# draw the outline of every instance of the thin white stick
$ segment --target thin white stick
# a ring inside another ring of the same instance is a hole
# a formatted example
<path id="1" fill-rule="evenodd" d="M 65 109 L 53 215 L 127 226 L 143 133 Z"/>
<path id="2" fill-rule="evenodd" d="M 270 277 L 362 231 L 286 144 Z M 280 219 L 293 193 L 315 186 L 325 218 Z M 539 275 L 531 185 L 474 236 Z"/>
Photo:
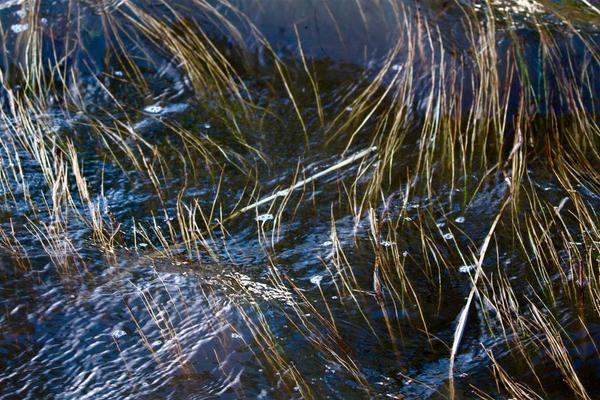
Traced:
<path id="1" fill-rule="evenodd" d="M 291 192 L 319 178 L 350 164 L 364 157 L 377 150 L 376 145 L 367 149 L 361 151 L 318 173 L 298 182 L 289 188 L 281 190 L 275 193 L 239 210 L 235 215 L 241 214 L 254 209 L 259 206 L 269 202 L 279 197 L 285 197 Z"/>

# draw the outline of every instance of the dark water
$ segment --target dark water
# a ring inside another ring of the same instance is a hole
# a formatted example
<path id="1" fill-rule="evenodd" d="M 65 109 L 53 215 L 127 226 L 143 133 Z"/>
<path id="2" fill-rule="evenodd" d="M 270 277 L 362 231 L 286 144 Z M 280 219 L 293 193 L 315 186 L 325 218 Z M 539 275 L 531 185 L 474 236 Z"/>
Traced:
<path id="1" fill-rule="evenodd" d="M 158 45 L 131 34 L 124 2 L 26 2 L 0 1 L 3 48 L 3 107 L 9 88 L 26 93 L 28 84 L 19 70 L 26 60 L 26 35 L 30 18 L 41 19 L 44 58 L 74 48 L 63 66 L 74 72 L 63 83 L 73 93 L 78 88 L 79 109 L 64 106 L 58 96 L 48 98 L 47 109 L 31 115 L 48 136 L 72 140 L 92 199 L 104 224 L 113 228 L 115 249 L 100 248 L 84 218 L 88 207 L 78 196 L 55 217 L 47 205 L 56 201 L 38 158 L 6 118 L 2 122 L 2 167 L 4 172 L 0 224 L 20 242 L 5 241 L 0 259 L 0 399 L 113 399 L 300 398 L 309 392 L 294 386 L 264 358 L 247 321 L 267 321 L 277 347 L 301 373 L 314 398 L 444 398 L 447 394 L 449 354 L 457 318 L 470 287 L 468 276 L 457 269 L 464 263 L 451 245 L 443 246 L 441 255 L 454 270 L 427 272 L 418 222 L 423 221 L 440 242 L 481 243 L 509 188 L 503 178 L 486 182 L 465 208 L 465 192 L 473 193 L 486 172 L 477 169 L 454 188 L 445 175 L 436 179 L 436 196 L 412 196 L 397 239 L 385 251 L 399 250 L 422 306 L 388 304 L 396 334 L 391 338 L 383 312 L 373 293 L 373 249 L 366 210 L 356 218 L 343 191 L 361 174 L 356 190 L 361 195 L 368 185 L 374 156 L 329 175 L 293 195 L 276 228 L 273 221 L 256 222 L 257 215 L 277 212 L 267 206 L 238 217 L 206 239 L 206 248 L 191 257 L 180 246 L 167 258 L 156 253 L 166 247 L 150 232 L 151 245 L 140 231 L 157 225 L 168 238 L 177 222 L 180 202 L 210 210 L 217 195 L 225 216 L 241 198 L 246 204 L 254 187 L 254 199 L 290 185 L 299 166 L 306 177 L 337 163 L 348 138 L 327 140 L 299 56 L 298 41 L 318 76 L 325 119 L 350 110 L 352 95 L 370 84 L 401 29 L 393 11 L 401 7 L 415 19 L 418 10 L 444 32 L 446 55 L 457 60 L 467 51 L 467 33 L 458 23 L 463 13 L 455 2 L 242 1 L 214 6 L 240 30 L 239 38 L 213 20 L 209 9 L 192 2 L 173 2 L 199 23 L 233 61 L 254 102 L 270 112 L 258 119 L 240 117 L 236 122 L 245 135 L 245 143 L 236 139 L 231 116 L 244 110 L 227 110 L 209 90 L 199 94 L 180 65 Z M 500 398 L 484 347 L 529 382 L 535 380 L 504 345 L 505 337 L 483 324 L 479 307 L 467 330 L 456 362 L 458 398 L 474 398 L 474 386 Z M 532 19 L 545 23 L 575 59 L 585 59 L 586 49 L 577 36 L 563 34 L 564 24 L 533 6 L 499 1 L 494 7 L 508 7 L 512 22 L 498 18 L 500 50 L 511 32 L 522 38 L 529 68 L 535 74 L 540 50 Z M 590 321 L 584 334 L 575 315 L 565 310 L 561 323 L 579 351 L 576 364 L 590 389 L 596 388 L 600 365 L 593 349 L 600 325 Z M 361 387 L 334 355 L 318 353 L 309 339 L 324 340 L 328 330 L 307 305 L 326 315 L 325 297 L 345 345 L 367 384 Z M 109 147 L 94 128 L 97 121 L 113 127 L 116 121 L 129 124 L 151 147 L 125 137 L 158 173 L 156 182 L 117 145 Z M 522 255 L 509 236 L 500 234 L 496 259 L 526 297 L 533 289 Z M 307 138 L 269 56 L 251 31 L 250 20 L 290 67 L 290 77 L 309 133 Z M 341 293 L 326 266 L 332 263 L 332 223 L 361 291 Z M 113 35 L 103 32 L 107 14 L 123 25 L 123 46 L 131 52 L 149 86 L 139 91 L 130 78 Z M 555 2 L 545 5 L 563 12 L 591 41 L 598 40 L 599 18 L 582 5 Z M 543 165 L 531 165 L 527 176 L 546 201 L 558 205 L 566 193 Z M 538 375 L 545 381 L 548 397 L 569 395 L 548 361 L 540 354 Z M 417 137 L 407 139 L 394 165 L 400 172 L 416 162 Z M 186 142 L 172 134 L 173 125 L 202 140 L 209 154 L 186 153 Z M 583 100 L 587 109 L 598 109 L 599 79 L 590 81 Z M 372 121 L 359 132 L 348 154 L 370 146 Z M 600 195 L 583 184 L 577 188 L 592 208 L 600 206 Z M 417 69 L 417 96 L 428 93 L 427 70 Z M 165 4 L 149 2 L 139 5 L 154 15 L 169 15 Z M 292 303 L 297 301 L 313 326 L 300 328 Z M 290 282 L 285 290 L 275 284 L 271 265 Z M 403 187 L 405 176 L 398 171 L 388 189 Z M 428 317 L 428 333 L 419 325 L 420 311 Z M 424 98 L 415 99 L 415 113 L 423 112 Z M 396 218 L 402 205 L 393 202 L 389 212 Z M 74 194 L 79 191 L 71 174 L 67 185 Z M 543 84 L 536 95 L 552 97 Z M 424 49 L 426 59 L 437 56 L 437 51 Z M 13 173 L 17 158 L 24 171 Z M 599 74 L 598 64 L 588 60 L 594 73 Z M 57 217 L 63 221 L 60 229 L 52 226 Z M 568 106 L 550 102 L 559 112 Z"/>

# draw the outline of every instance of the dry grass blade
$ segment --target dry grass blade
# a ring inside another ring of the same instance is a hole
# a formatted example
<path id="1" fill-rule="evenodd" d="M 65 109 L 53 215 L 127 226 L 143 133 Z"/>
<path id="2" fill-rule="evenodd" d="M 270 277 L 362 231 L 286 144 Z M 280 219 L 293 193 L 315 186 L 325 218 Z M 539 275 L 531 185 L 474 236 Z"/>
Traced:
<path id="1" fill-rule="evenodd" d="M 477 286 L 480 277 L 483 273 L 483 265 L 489 245 L 495 233 L 496 227 L 500 220 L 506 207 L 511 202 L 511 194 L 504 201 L 491 225 L 489 230 L 480 248 L 478 256 L 475 260 L 475 273 L 471 283 L 472 287 L 467 298 L 467 300 L 458 318 L 457 325 L 455 329 L 453 342 L 450 355 L 449 368 L 449 381 L 451 393 L 451 398 L 454 398 L 454 367 L 455 361 L 467 323 L 472 303 L 475 296 L 478 291 Z"/>

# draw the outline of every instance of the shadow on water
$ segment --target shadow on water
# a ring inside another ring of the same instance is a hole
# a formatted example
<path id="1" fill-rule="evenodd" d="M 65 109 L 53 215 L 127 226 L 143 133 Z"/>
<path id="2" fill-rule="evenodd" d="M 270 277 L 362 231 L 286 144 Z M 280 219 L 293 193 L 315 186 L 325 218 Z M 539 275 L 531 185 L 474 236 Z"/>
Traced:
<path id="1" fill-rule="evenodd" d="M 418 150 L 426 147 L 418 132 L 428 127 L 436 95 L 456 87 L 445 117 L 467 132 L 478 89 L 489 83 L 472 79 L 478 70 L 498 66 L 498 103 L 506 103 L 505 143 L 517 142 L 519 121 L 528 117 L 540 133 L 549 127 L 564 127 L 565 137 L 578 120 L 575 107 L 597 117 L 600 85 L 597 47 L 600 39 L 598 15 L 583 3 L 512 1 L 472 3 L 443 1 L 389 2 L 300 1 L 278 0 L 143 2 L 34 1 L 0 0 L 0 38 L 2 42 L 1 196 L 0 319 L 0 398 L 171 398 L 447 398 L 451 392 L 448 380 L 449 355 L 459 314 L 469 293 L 473 266 L 464 254 L 476 254 L 511 189 L 510 172 L 491 175 L 480 158 L 500 157 L 514 148 L 484 143 L 472 160 L 449 172 L 442 166 L 446 152 L 428 166 L 433 179 L 408 177 L 425 162 Z M 544 255 L 527 253 L 527 238 L 514 235 L 505 216 L 483 267 L 491 273 L 480 296 L 495 299 L 492 280 L 511 282 L 515 302 L 546 309 L 564 331 L 572 365 L 591 394 L 597 386 L 599 320 L 588 306 L 573 306 L 569 293 L 552 294 L 535 285 L 542 279 L 550 286 L 577 281 L 568 259 L 583 247 L 577 219 L 572 214 L 563 220 L 575 243 L 561 253 L 566 268 L 540 278 L 532 267 Z M 543 387 L 547 396 L 572 396 L 551 351 L 544 351 L 533 330 L 522 348 L 536 364 L 531 368 L 507 342 L 514 339 L 494 316 L 505 311 L 482 300 L 474 307 L 456 361 L 454 391 L 457 398 L 474 398 L 476 392 L 504 398 L 489 353 L 522 382 Z M 226 216 L 259 198 L 336 165 L 341 156 L 384 142 L 402 93 L 387 96 L 386 89 L 410 78 L 413 83 L 409 104 L 396 113 L 407 116 L 405 141 L 394 145 L 395 157 L 378 160 L 374 154 L 310 183 L 288 196 L 226 221 Z M 538 212 L 529 196 L 557 207 L 569 193 L 543 159 L 552 149 L 543 134 L 529 137 L 532 159 L 523 172 L 527 182 L 516 219 L 524 221 Z M 495 36 L 486 43 L 466 21 L 492 11 Z M 592 208 L 600 206 L 596 188 L 583 176 L 573 190 Z M 478 59 L 490 45 L 496 49 L 494 60 Z M 552 42 L 555 59 L 548 63 L 544 41 Z M 378 277 L 374 267 L 397 271 L 399 275 Z M 551 243 L 565 232 L 539 233 Z M 373 172 L 389 161 L 385 179 Z M 565 99 L 564 91 L 581 89 L 580 96 Z M 33 64 L 32 48 L 39 52 L 41 65 Z M 525 100 L 519 91 L 525 81 L 530 89 Z M 368 202 L 359 200 L 369 191 L 376 192 Z M 409 61 L 414 64 L 410 74 L 403 71 Z M 484 43 L 476 54 L 473 43 Z"/>

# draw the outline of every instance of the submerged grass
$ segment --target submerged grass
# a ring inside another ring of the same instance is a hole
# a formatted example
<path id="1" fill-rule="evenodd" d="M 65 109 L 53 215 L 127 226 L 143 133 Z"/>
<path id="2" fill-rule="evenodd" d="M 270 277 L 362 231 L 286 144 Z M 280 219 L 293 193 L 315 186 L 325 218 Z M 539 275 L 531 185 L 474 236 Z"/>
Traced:
<path id="1" fill-rule="evenodd" d="M 600 55 L 597 20 L 591 33 L 557 10 L 536 2 L 525 16 L 487 0 L 472 8 L 458 3 L 450 6 L 458 40 L 450 38 L 439 14 L 395 2 L 380 4 L 382 13 L 394 10 L 389 51 L 355 81 L 328 95 L 315 59 L 306 51 L 300 25 L 293 27 L 296 54 L 284 55 L 243 9 L 228 1 L 159 2 L 155 7 L 126 1 L 115 9 L 99 8 L 102 35 L 119 73 L 103 70 L 89 53 L 85 27 L 70 21 L 82 13 L 83 2 L 69 0 L 63 36 L 37 18 L 41 1 L 27 2 L 28 29 L 17 34 L 0 70 L 2 86 L 0 187 L 7 216 L 2 215 L 1 246 L 25 270 L 29 256 L 25 243 L 35 239 L 63 275 L 87 267 L 83 244 L 89 240 L 109 257 L 125 250 L 179 265 L 238 265 L 234 249 L 228 249 L 229 230 L 249 222 L 244 213 L 256 218 L 257 240 L 264 255 L 268 287 L 280 295 L 265 300 L 235 273 L 219 283 L 236 295 L 234 305 L 251 337 L 249 345 L 273 384 L 304 398 L 320 398 L 293 349 L 278 340 L 265 307 L 275 307 L 320 363 L 338 365 L 365 397 L 377 394 L 357 335 L 340 328 L 348 321 L 358 324 L 397 361 L 397 375 L 449 398 L 456 397 L 455 382 L 462 374 L 461 352 L 483 351 L 499 392 L 518 398 L 542 398 L 557 391 L 578 398 L 591 398 L 594 383 L 580 377 L 579 349 L 572 332 L 582 332 L 595 347 L 595 338 L 587 326 L 600 320 L 600 236 L 595 209 L 600 191 L 600 129 L 598 122 Z M 330 212 L 329 257 L 318 259 L 323 271 L 309 289 L 297 283 L 277 264 L 283 235 L 302 209 L 316 208 L 319 189 L 332 191 L 331 204 L 317 204 Z M 300 138 L 305 156 L 315 149 L 339 149 L 342 162 L 307 171 L 300 163 L 293 176 L 282 177 L 270 196 L 262 194 L 264 166 L 272 167 L 262 131 L 271 123 L 288 128 L 290 140 Z M 105 166 L 117 169 L 154 190 L 157 213 L 147 218 L 115 216 L 104 208 Z M 402 349 L 405 335 L 419 335 L 423 348 L 444 345 L 449 375 L 433 386 L 412 376 Z M 161 103 L 184 94 L 227 135 L 213 137 L 181 121 L 160 117 Z M 184 359 L 170 316 L 141 288 L 138 293 L 165 341 L 173 342 L 173 358 Z M 208 202 L 185 195 L 199 180 L 214 187 Z M 233 202 L 228 200 L 230 175 L 243 173 L 247 178 Z M 161 91 L 163 74 L 176 75 L 181 85 L 175 93 Z M 476 341 L 464 338 L 476 319 L 490 341 Z M 339 237 L 338 222 L 348 216 L 353 222 L 352 241 Z M 559 194 L 549 198 L 535 174 L 547 174 Z M 463 228 L 464 214 L 479 218 L 480 229 Z M 370 27 L 362 2 L 355 2 L 364 30 Z M 140 124 L 140 113 L 159 127 L 147 133 Z M 472 389 L 482 398 L 495 395 L 489 386 Z M 584 15 L 598 12 L 592 4 L 582 5 L 577 11 Z M 443 306 L 455 311 L 454 317 L 439 320 Z M 72 233 L 83 226 L 88 234 L 83 242 Z M 337 172 L 337 186 L 320 180 Z M 445 304 L 453 295 L 467 299 L 461 304 Z M 453 285 L 463 265 L 468 277 Z M 357 254 L 367 253 L 369 263 L 356 263 Z M 536 39 L 529 42 L 519 29 L 524 29 Z M 103 169 L 85 169 L 89 160 Z M 141 327 L 141 339 L 153 351 Z M 372 151 L 377 158 L 360 160 Z"/>

